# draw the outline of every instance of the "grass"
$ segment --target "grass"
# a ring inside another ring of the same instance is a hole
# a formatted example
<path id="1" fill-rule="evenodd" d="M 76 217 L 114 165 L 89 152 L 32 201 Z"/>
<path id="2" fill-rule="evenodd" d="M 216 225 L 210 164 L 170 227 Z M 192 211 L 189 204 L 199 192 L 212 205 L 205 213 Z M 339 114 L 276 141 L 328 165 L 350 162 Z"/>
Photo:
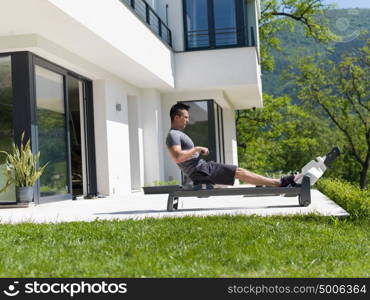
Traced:
<path id="1" fill-rule="evenodd" d="M 53 224 L 32 224 L 0 225 L 0 248 L 2 254 L 0 258 L 0 277 L 7 277 L 370 277 L 370 222 L 368 218 L 353 220 L 341 220 L 333 218 L 313 216 L 279 217 L 231 216 L 201 218 L 189 217 L 183 218 L 149 219 L 134 221 L 102 221 Z"/>

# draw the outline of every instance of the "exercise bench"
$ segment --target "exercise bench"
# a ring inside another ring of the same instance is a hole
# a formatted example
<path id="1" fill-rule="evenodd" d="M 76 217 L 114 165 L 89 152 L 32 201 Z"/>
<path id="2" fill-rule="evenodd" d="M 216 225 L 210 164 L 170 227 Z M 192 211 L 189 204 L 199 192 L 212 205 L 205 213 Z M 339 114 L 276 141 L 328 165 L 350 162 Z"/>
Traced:
<path id="1" fill-rule="evenodd" d="M 167 211 L 173 211 L 178 209 L 179 199 L 181 197 L 188 197 L 207 198 L 213 196 L 234 196 L 241 195 L 247 197 L 272 196 L 298 197 L 298 205 L 305 207 L 311 205 L 311 187 L 323 174 L 329 166 L 331 166 L 334 161 L 340 155 L 340 151 L 338 147 L 334 147 L 325 157 L 318 157 L 307 164 L 302 169 L 301 176 L 294 187 L 293 186 L 283 187 L 238 187 L 214 188 L 213 185 L 207 184 L 196 183 L 193 185 L 177 185 L 155 186 L 143 187 L 144 194 L 168 194 Z"/>
<path id="2" fill-rule="evenodd" d="M 188 197 L 207 198 L 213 196 L 232 196 L 241 195 L 247 197 L 270 196 L 276 196 L 283 195 L 287 197 L 293 197 L 298 196 L 298 202 L 300 206 L 309 206 L 311 202 L 310 181 L 310 177 L 304 176 L 302 183 L 292 187 L 240 187 L 218 188 L 214 188 L 208 184 L 198 184 L 191 186 L 172 185 L 164 186 L 143 187 L 144 194 L 168 194 L 167 211 L 173 211 L 178 209 L 179 199 L 181 197 Z"/>

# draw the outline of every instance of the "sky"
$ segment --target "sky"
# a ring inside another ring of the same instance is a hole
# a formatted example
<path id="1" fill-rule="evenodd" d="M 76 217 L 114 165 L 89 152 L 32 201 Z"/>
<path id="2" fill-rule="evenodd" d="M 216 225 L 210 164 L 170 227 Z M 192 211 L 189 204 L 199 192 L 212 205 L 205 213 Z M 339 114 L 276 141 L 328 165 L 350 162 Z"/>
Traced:
<path id="1" fill-rule="evenodd" d="M 334 3 L 338 4 L 338 8 L 370 8 L 370 0 L 324 0 L 325 4 L 330 4 Z"/>

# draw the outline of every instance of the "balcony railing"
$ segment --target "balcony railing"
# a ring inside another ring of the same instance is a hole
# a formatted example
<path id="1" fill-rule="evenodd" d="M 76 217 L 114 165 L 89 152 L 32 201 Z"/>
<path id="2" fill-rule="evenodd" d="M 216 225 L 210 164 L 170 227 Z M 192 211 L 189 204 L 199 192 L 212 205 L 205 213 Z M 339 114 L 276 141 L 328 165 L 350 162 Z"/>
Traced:
<path id="1" fill-rule="evenodd" d="M 144 22 L 145 22 L 148 27 L 162 40 L 172 48 L 172 35 L 170 30 L 167 26 L 156 13 L 150 5 L 144 0 L 119 0 L 125 4 Z"/>
<path id="2" fill-rule="evenodd" d="M 187 50 L 216 48 L 233 47 L 240 46 L 255 47 L 256 45 L 255 36 L 253 27 L 250 27 L 250 40 L 248 40 L 247 32 L 247 28 L 241 28 L 241 30 L 236 27 L 227 27 L 223 28 L 218 28 L 214 29 L 212 33 L 209 29 L 188 31 L 187 34 Z"/>

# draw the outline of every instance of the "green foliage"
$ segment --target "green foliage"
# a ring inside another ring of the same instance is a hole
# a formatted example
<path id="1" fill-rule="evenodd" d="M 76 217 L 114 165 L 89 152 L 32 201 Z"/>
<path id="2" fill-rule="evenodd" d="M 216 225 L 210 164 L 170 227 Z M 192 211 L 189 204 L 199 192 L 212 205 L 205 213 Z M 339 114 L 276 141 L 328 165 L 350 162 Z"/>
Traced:
<path id="1" fill-rule="evenodd" d="M 4 191 L 13 184 L 19 187 L 24 187 L 33 186 L 37 180 L 42 174 L 47 165 L 46 163 L 43 167 L 37 167 L 39 161 L 40 155 L 39 151 L 35 156 L 32 152 L 30 145 L 30 139 L 24 145 L 24 132 L 21 138 L 21 144 L 18 148 L 13 142 L 12 147 L 12 152 L 0 151 L 2 153 L 6 155 L 6 160 L 5 162 L 6 168 L 4 172 L 4 176 L 6 176 L 7 180 L 6 184 L 0 191 L 0 193 Z"/>
<path id="2" fill-rule="evenodd" d="M 152 186 L 158 186 L 173 185 L 178 185 L 180 184 L 178 180 L 167 181 L 163 181 L 157 180 L 153 182 Z"/>
<path id="3" fill-rule="evenodd" d="M 208 132 L 208 128 L 209 124 L 207 119 L 203 121 L 198 121 L 192 124 L 188 124 L 184 130 L 184 133 L 192 137 L 192 139 L 195 145 L 206 147 L 209 147 L 209 143 L 208 136 L 209 138 Z"/>
<path id="4" fill-rule="evenodd" d="M 325 15 L 328 19 L 328 28 L 341 39 L 329 44 L 317 43 L 317 39 L 309 38 L 305 35 L 305 25 L 295 21 L 293 29 L 286 24 L 275 31 L 269 38 L 273 38 L 273 43 L 281 43 L 284 47 L 277 50 L 269 48 L 269 54 L 277 60 L 274 72 L 263 72 L 263 88 L 271 97 L 271 101 L 265 99 L 265 109 L 277 111 L 267 116 L 262 122 L 253 122 L 244 118 L 244 125 L 238 125 L 239 160 L 240 164 L 255 171 L 261 172 L 267 175 L 301 168 L 306 162 L 319 155 L 323 155 L 335 145 L 339 145 L 342 150 L 342 154 L 333 167 L 326 172 L 324 176 L 340 178 L 352 182 L 357 182 L 365 188 L 369 172 L 368 165 L 368 153 L 370 120 L 369 113 L 369 71 L 369 46 L 365 43 L 370 34 L 361 32 L 370 26 L 370 9 L 358 9 L 354 10 L 326 10 Z M 286 105 L 278 101 L 287 95 L 292 99 L 291 103 L 293 115 L 289 115 Z M 239 115 L 249 115 L 253 112 L 239 112 Z M 299 114 L 294 110 L 302 110 L 306 116 Z M 305 130 L 299 131 L 299 126 L 308 126 Z M 291 120 L 289 124 L 284 125 L 284 120 Z M 302 157 L 300 161 L 291 157 Z M 332 118 L 329 117 L 327 112 L 331 112 Z M 285 133 L 280 131 L 283 126 Z M 279 112 L 281 116 L 275 119 Z M 278 105 L 273 106 L 272 101 Z M 286 159 L 287 165 L 283 166 Z M 326 111 L 321 104 L 325 105 Z"/>
<path id="5" fill-rule="evenodd" d="M 303 26 L 297 22 L 293 31 L 284 26 L 274 33 L 273 39 L 278 41 L 282 46 L 278 50 L 273 47 L 266 49 L 268 56 L 274 59 L 274 67 L 271 72 L 271 68 L 264 68 L 262 80 L 264 92 L 277 97 L 287 95 L 291 97 L 294 103 L 297 103 L 296 94 L 297 89 L 294 81 L 291 77 L 283 76 L 289 65 L 296 65 L 300 63 L 302 57 L 314 55 L 320 53 L 324 53 L 332 60 L 336 62 L 340 61 L 343 54 L 349 53 L 364 46 L 364 38 L 369 37 L 370 33 L 359 35 L 365 30 L 370 28 L 370 9 L 332 9 L 326 11 L 325 16 L 327 17 L 329 29 L 338 36 L 341 40 L 322 44 L 317 42 L 314 38 L 305 36 Z M 261 43 L 267 43 L 262 38 Z M 295 70 L 289 69 L 289 74 Z M 342 22 L 344 25 L 340 26 Z"/>
<path id="6" fill-rule="evenodd" d="M 41 186 L 46 186 L 47 188 L 41 190 L 41 195 L 44 196 L 66 193 L 67 179 L 67 158 L 65 128 L 65 118 L 64 113 L 62 113 L 45 109 L 37 109 L 38 129 L 38 140 L 40 153 L 43 153 L 39 164 L 43 164 L 49 162 L 48 166 L 41 178 Z"/>
<path id="7" fill-rule="evenodd" d="M 344 55 L 339 63 L 327 58 L 323 59 L 314 57 L 307 57 L 298 67 L 298 74 L 294 75 L 294 79 L 299 89 L 298 98 L 303 101 L 304 105 L 315 113 L 324 117 L 328 118 L 340 134 L 349 153 L 361 168 L 359 181 L 361 188 L 365 188 L 369 170 L 370 158 L 370 52 L 369 48 L 370 44 L 370 38 L 367 43 L 363 48 L 354 50 L 350 53 Z"/>
<path id="8" fill-rule="evenodd" d="M 264 109 L 238 111 L 237 120 L 237 138 L 239 147 L 238 152 L 239 164 L 243 167 L 256 172 L 275 177 L 287 172 L 301 169 L 303 165 L 317 156 L 321 156 L 331 150 L 332 146 L 337 144 L 336 138 L 332 136 L 328 123 L 320 119 L 306 111 L 300 106 L 293 105 L 288 97 L 275 98 L 264 94 Z"/>
<path id="9" fill-rule="evenodd" d="M 261 6 L 262 6 L 261 18 L 259 32 L 260 32 L 262 69 L 272 71 L 274 67 L 274 57 L 271 52 L 272 49 L 279 51 L 283 49 L 281 41 L 278 34 L 282 31 L 288 31 L 293 32 L 296 28 L 296 24 L 302 25 L 303 30 L 305 37 L 310 37 L 320 42 L 325 42 L 332 41 L 337 39 L 336 35 L 331 32 L 328 26 L 327 18 L 325 16 L 327 8 L 323 3 L 323 0 L 287 0 L 283 1 L 273 0 L 262 0 Z"/>
<path id="10" fill-rule="evenodd" d="M 317 188 L 322 192 L 328 197 L 337 203 L 345 209 L 350 214 L 352 218 L 365 218 L 370 219 L 370 189 L 361 190 L 359 187 L 347 182 L 336 179 L 320 179 L 316 184 Z"/>

